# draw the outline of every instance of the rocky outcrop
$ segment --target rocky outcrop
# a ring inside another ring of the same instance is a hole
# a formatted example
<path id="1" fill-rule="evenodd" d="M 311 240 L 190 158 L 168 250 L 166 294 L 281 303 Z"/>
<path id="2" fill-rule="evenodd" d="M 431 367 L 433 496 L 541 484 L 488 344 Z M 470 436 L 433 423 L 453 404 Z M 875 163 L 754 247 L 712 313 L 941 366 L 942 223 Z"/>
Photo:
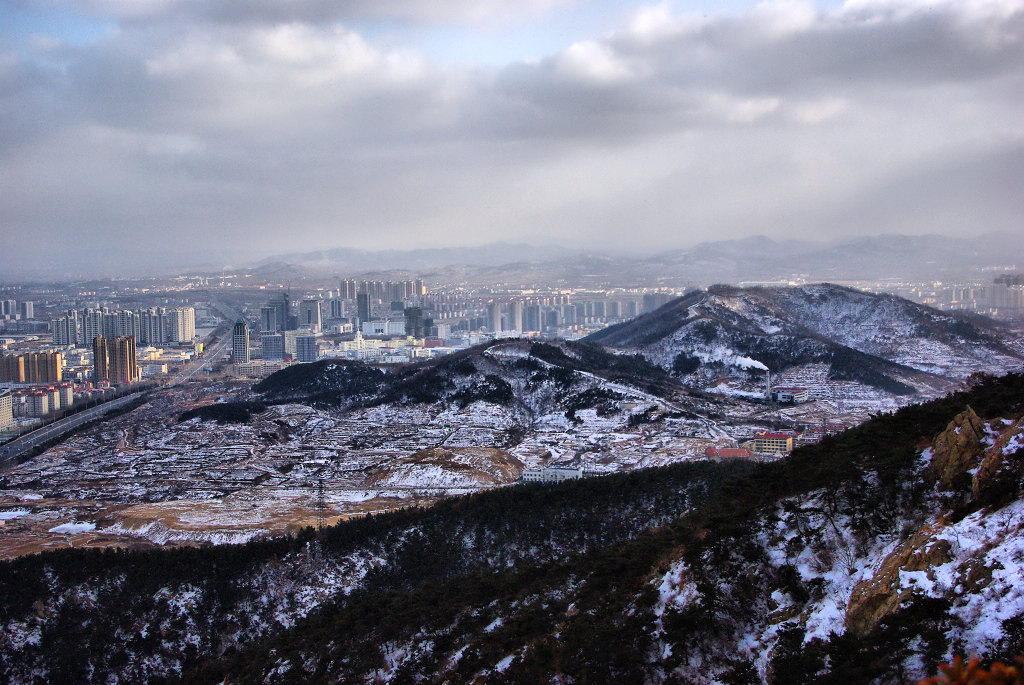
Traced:
<path id="1" fill-rule="evenodd" d="M 976 465 L 983 451 L 982 441 L 986 434 L 984 424 L 974 411 L 968 406 L 965 410 L 956 416 L 942 433 L 937 436 L 934 443 L 931 465 L 929 471 L 931 477 L 939 482 L 942 487 L 947 488 L 952 487 L 956 478 Z"/>
<path id="2" fill-rule="evenodd" d="M 914 594 L 914 589 L 901 583 L 900 572 L 928 571 L 951 560 L 949 541 L 933 539 L 938 527 L 929 525 L 924 527 L 902 544 L 887 557 L 873 577 L 856 585 L 851 594 L 846 615 L 846 629 L 862 636 L 875 628 L 883 619 L 897 610 L 902 603 Z"/>
<path id="3" fill-rule="evenodd" d="M 1015 498 L 1019 495 L 1022 478 L 1024 474 L 1024 419 L 1020 419 L 1001 433 L 993 446 L 986 450 L 972 480 L 972 498 L 980 505 L 1001 505 Z"/>

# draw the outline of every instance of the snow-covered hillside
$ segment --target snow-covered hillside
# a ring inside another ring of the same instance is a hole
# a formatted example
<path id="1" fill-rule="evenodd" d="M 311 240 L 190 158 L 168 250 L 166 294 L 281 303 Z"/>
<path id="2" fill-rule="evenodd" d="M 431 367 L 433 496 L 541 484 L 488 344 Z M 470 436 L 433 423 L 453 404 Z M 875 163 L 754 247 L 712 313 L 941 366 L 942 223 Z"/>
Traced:
<path id="1" fill-rule="evenodd" d="M 169 675 L 190 683 L 391 682 L 904 683 L 934 672 L 957 653 L 1004 659 L 1024 653 L 1024 592 L 1019 588 L 1024 549 L 1024 375 L 990 378 L 948 398 L 908 407 L 768 464 L 695 462 L 550 486 L 526 485 L 446 500 L 433 507 L 353 519 L 317 534 L 218 548 L 139 553 L 69 550 L 0 563 L 0 680 L 138 682 Z M 515 467 L 505 454 L 449 451 L 420 454 L 420 463 L 459 458 L 470 469 L 487 459 Z"/>
<path id="2" fill-rule="evenodd" d="M 945 313 L 894 296 L 876 295 L 828 284 L 786 288 L 738 288 L 721 285 L 681 298 L 637 319 L 590 336 L 591 341 L 641 353 L 658 365 L 703 385 L 720 373 L 746 372 L 767 367 L 772 373 L 811 363 L 828 363 L 834 379 L 853 380 L 896 394 L 941 388 L 944 378 L 964 378 L 975 372 L 1002 372 L 1022 366 L 1022 357 L 1014 348 L 1008 332 L 999 325 L 977 317 L 967 318 Z"/>

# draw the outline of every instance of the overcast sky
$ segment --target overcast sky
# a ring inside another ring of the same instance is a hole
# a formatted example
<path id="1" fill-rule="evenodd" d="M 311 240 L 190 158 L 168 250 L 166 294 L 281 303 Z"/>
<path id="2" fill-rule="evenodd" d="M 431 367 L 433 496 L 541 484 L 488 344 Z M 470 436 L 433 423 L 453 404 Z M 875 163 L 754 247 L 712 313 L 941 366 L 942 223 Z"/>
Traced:
<path id="1" fill-rule="evenodd" d="M 889 0 L 643 3 L 575 0 L 0 0 L 0 276 L 52 266 L 54 276 L 86 271 L 134 272 L 163 263 L 229 261 L 324 247 L 394 248 L 480 244 L 497 240 L 644 252 L 757 234 L 778 238 L 823 238 L 891 233 L 1024 233 L 1024 0 Z"/>

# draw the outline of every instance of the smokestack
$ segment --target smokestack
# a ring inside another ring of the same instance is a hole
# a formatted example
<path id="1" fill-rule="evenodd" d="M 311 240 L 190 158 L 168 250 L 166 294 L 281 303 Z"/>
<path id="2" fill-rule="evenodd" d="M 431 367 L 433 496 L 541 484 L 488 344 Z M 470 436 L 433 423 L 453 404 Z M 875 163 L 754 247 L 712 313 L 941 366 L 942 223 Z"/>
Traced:
<path id="1" fill-rule="evenodd" d="M 770 370 L 766 369 L 765 386 L 765 399 L 770 401 L 772 397 L 772 389 L 771 374 Z"/>

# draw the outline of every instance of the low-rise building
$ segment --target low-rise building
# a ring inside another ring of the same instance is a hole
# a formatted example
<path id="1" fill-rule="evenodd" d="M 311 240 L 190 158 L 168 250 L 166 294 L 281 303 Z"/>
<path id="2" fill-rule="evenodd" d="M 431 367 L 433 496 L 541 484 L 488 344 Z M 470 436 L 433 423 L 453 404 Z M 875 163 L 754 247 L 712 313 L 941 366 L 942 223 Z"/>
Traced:
<path id="1" fill-rule="evenodd" d="M 576 468 L 553 466 L 536 469 L 525 469 L 521 476 L 521 481 L 526 482 L 554 483 L 584 478 L 586 474 L 582 468 Z"/>
<path id="2" fill-rule="evenodd" d="M 735 448 L 710 446 L 705 449 L 705 457 L 712 460 L 716 461 L 732 459 L 748 459 L 753 457 L 753 451 L 748 448 Z"/>
<path id="3" fill-rule="evenodd" d="M 788 453 L 793 450 L 794 440 L 794 434 L 775 432 L 761 432 L 755 438 L 753 442 L 753 449 L 756 452 L 771 453 Z"/>
<path id="4" fill-rule="evenodd" d="M 772 400 L 779 403 L 791 403 L 793 404 L 807 402 L 810 398 L 810 393 L 808 389 L 803 387 L 776 387 L 771 390 Z"/>
<path id="5" fill-rule="evenodd" d="M 50 411 L 49 396 L 45 391 L 36 390 L 26 394 L 26 415 L 30 417 L 36 418 L 44 416 Z"/>

